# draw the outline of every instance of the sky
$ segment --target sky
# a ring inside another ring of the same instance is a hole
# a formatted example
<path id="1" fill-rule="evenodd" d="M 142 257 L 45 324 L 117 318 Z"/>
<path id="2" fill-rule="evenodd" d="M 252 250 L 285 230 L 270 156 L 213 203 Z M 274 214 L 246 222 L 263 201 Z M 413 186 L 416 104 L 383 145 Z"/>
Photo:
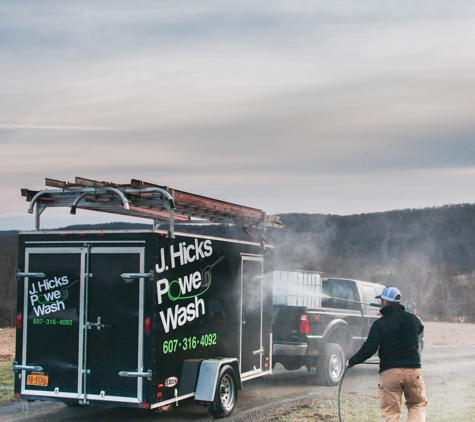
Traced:
<path id="1" fill-rule="evenodd" d="M 34 217 L 27 213 L 28 205 L 19 189 L 43 190 L 45 177 L 73 182 L 76 176 L 124 184 L 137 179 L 261 209 L 270 214 L 296 212 L 345 215 L 475 202 L 475 4 L 471 1 L 296 1 L 188 1 L 0 1 L 0 230 L 34 229 Z M 66 209 L 47 209 L 41 217 L 44 228 L 87 222 L 111 221 L 110 215 L 79 210 L 73 218 Z"/>

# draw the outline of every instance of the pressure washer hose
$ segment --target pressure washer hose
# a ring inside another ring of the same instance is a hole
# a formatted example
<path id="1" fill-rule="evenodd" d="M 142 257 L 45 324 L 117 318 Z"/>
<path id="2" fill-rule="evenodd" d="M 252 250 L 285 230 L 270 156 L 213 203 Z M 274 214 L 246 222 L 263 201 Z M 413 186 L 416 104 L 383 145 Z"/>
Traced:
<path id="1" fill-rule="evenodd" d="M 345 368 L 341 379 L 339 383 L 338 394 L 338 412 L 339 422 L 342 422 L 341 415 L 341 409 L 340 402 L 341 390 L 343 382 L 343 380 L 348 369 L 349 369 L 345 364 Z"/>
<path id="2" fill-rule="evenodd" d="M 349 368 L 345 366 L 345 368 L 343 374 L 339 383 L 338 394 L 338 412 L 339 422 L 342 422 L 341 413 L 341 407 L 340 403 L 341 391 L 342 386 L 344 377 L 345 377 L 346 373 Z M 379 362 L 363 362 L 363 364 L 375 364 L 379 365 Z"/>

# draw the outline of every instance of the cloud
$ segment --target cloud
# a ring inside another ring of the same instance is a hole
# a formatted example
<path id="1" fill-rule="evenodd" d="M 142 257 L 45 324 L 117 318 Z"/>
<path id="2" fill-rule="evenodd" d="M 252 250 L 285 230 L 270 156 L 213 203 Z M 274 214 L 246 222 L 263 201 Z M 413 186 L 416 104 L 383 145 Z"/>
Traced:
<path id="1" fill-rule="evenodd" d="M 467 201 L 466 180 L 473 166 L 474 102 L 475 41 L 474 6 L 465 1 L 406 4 L 384 4 L 377 2 L 251 2 L 166 2 L 139 1 L 132 6 L 125 2 L 81 2 L 58 6 L 56 1 L 1 4 L 0 85 L 0 146 L 5 163 L 0 170 L 0 192 L 5 199 L 0 206 L 0 216 L 21 211 L 15 197 L 19 187 L 42 186 L 43 177 L 71 180 L 75 176 L 122 182 L 138 178 L 262 208 L 274 213 L 293 211 L 346 213 Z M 437 189 L 449 179 L 454 186 Z"/>

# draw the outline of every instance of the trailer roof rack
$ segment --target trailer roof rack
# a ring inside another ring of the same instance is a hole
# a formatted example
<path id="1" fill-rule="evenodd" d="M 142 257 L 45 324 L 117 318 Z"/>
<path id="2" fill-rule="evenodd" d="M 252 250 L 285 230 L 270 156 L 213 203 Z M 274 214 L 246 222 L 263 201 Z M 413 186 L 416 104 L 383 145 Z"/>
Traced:
<path id="1" fill-rule="evenodd" d="M 285 228 L 278 216 L 267 215 L 262 210 L 210 198 L 135 179 L 131 180 L 130 184 L 119 184 L 76 177 L 74 183 L 45 178 L 45 186 L 55 189 L 48 189 L 37 191 L 26 189 L 21 189 L 21 193 L 30 204 L 28 212 L 35 213 L 35 229 L 40 230 L 40 215 L 47 207 L 69 207 L 71 214 L 75 214 L 77 208 L 143 218 L 154 220 L 154 227 L 161 222 L 168 219 L 170 226 L 170 234 L 173 238 L 175 221 L 189 221 L 193 218 L 205 219 L 214 222 L 228 222 L 232 221 L 245 229 L 254 227 L 262 229 L 265 233 L 266 227 Z"/>

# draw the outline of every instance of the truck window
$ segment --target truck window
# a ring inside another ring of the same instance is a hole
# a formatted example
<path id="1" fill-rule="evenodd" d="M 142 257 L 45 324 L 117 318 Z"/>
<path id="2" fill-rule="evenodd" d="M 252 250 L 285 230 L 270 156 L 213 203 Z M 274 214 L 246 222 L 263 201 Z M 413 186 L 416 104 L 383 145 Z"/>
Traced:
<path id="1" fill-rule="evenodd" d="M 375 303 L 373 304 L 378 304 L 380 300 L 375 297 L 381 293 L 376 291 L 375 287 L 368 285 L 362 285 L 363 295 L 363 300 L 365 303 L 366 313 L 371 315 L 372 314 L 377 315 L 379 312 L 380 308 L 376 307 L 372 307 L 368 304 Z"/>
<path id="2" fill-rule="evenodd" d="M 322 290 L 323 295 L 322 302 L 322 306 L 340 309 L 359 310 L 359 304 L 351 301 L 359 301 L 355 291 L 355 286 L 353 282 L 349 280 L 337 279 L 328 279 L 323 281 Z"/>

